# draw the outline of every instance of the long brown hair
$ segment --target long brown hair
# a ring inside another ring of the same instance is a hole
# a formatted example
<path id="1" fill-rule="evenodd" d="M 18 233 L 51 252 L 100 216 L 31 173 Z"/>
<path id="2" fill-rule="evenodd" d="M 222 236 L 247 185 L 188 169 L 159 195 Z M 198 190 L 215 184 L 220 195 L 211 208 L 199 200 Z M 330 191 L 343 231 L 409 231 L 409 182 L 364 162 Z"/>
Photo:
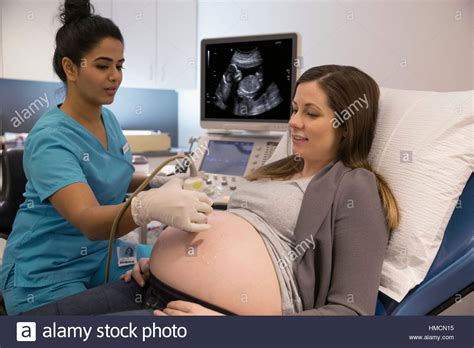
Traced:
<path id="1" fill-rule="evenodd" d="M 352 66 L 325 65 L 312 68 L 303 73 L 296 83 L 295 94 L 298 85 L 304 82 L 317 82 L 326 94 L 329 106 L 334 112 L 340 115 L 352 105 L 359 98 L 364 95 L 369 107 L 358 110 L 356 116 L 345 119 L 342 124 L 346 133 L 338 148 L 337 158 L 348 168 L 363 168 L 375 173 L 379 195 L 383 206 L 388 228 L 392 230 L 399 226 L 400 214 L 397 202 L 392 192 L 384 178 L 373 170 L 368 161 L 368 157 L 374 137 L 377 119 L 379 96 L 379 88 L 376 82 L 367 74 Z M 264 178 L 277 179 L 286 179 L 303 170 L 304 160 L 296 155 L 291 155 L 283 159 L 263 166 L 246 177 L 249 180 L 256 180 Z"/>

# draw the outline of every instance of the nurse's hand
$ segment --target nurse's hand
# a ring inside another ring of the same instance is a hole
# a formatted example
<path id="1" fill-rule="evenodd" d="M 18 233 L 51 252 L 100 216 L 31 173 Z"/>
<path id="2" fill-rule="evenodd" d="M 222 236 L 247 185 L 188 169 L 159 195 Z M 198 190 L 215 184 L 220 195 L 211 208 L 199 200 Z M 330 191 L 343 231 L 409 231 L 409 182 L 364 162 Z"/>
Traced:
<path id="1" fill-rule="evenodd" d="M 147 283 L 150 276 L 150 258 L 141 258 L 134 266 L 134 267 L 119 277 L 126 282 L 130 282 L 132 278 L 142 287 Z"/>
<path id="2" fill-rule="evenodd" d="M 142 192 L 132 199 L 131 206 L 132 217 L 135 223 L 139 226 L 144 226 L 152 221 L 159 221 L 167 225 L 181 229 L 188 232 L 199 232 L 211 228 L 207 223 L 207 214 L 212 213 L 212 201 L 205 193 L 182 189 L 183 179 L 174 178 L 160 188 L 152 189 Z"/>
<path id="3" fill-rule="evenodd" d="M 149 185 L 152 188 L 158 188 L 162 186 L 172 180 L 176 178 L 185 180 L 189 178 L 191 174 L 185 173 L 179 173 L 181 174 L 168 175 L 170 176 L 163 175 L 159 175 L 161 174 L 156 175 L 150 180 Z M 204 173 L 206 172 L 200 171 L 197 175 L 204 180 L 208 178 L 207 174 Z"/>
<path id="4" fill-rule="evenodd" d="M 150 180 L 149 185 L 152 188 L 158 188 L 162 186 L 173 179 L 177 178 L 185 180 L 191 176 L 187 173 L 180 173 L 182 174 L 177 174 L 168 176 L 164 175 L 159 175 L 161 174 L 156 175 Z"/>

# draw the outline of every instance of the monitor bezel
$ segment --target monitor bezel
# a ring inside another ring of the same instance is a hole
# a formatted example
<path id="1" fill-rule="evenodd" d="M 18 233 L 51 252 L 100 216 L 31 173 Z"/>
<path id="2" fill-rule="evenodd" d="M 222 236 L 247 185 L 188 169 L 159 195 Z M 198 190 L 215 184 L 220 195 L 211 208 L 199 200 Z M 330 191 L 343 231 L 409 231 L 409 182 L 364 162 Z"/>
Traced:
<path id="1" fill-rule="evenodd" d="M 290 33 L 268 34 L 259 35 L 243 36 L 201 39 L 201 46 L 200 101 L 200 126 L 205 129 L 220 129 L 242 131 L 286 131 L 288 120 L 265 120 L 241 121 L 231 118 L 222 118 L 218 119 L 212 118 L 206 118 L 205 113 L 205 103 L 206 81 L 205 77 L 206 65 L 206 49 L 207 45 L 222 44 L 229 44 L 253 41 L 272 41 L 286 39 L 292 40 L 292 49 L 293 63 L 291 66 L 291 72 L 292 76 L 291 83 L 291 95 L 293 95 L 296 82 L 297 66 L 297 46 L 298 34 L 294 32 Z"/>

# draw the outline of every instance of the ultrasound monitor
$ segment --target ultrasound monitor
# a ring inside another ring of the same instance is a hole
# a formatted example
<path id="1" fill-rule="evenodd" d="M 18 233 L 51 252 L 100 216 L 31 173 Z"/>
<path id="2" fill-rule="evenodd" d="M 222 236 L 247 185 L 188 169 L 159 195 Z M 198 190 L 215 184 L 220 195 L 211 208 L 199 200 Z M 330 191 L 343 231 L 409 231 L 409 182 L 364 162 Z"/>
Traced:
<path id="1" fill-rule="evenodd" d="M 295 66 L 297 35 L 293 33 L 283 34 L 239 37 L 212 39 L 204 39 L 201 43 L 201 127 L 209 129 L 241 130 L 256 131 L 283 131 L 287 129 L 287 125 L 291 112 L 291 100 L 296 78 L 296 70 Z"/>

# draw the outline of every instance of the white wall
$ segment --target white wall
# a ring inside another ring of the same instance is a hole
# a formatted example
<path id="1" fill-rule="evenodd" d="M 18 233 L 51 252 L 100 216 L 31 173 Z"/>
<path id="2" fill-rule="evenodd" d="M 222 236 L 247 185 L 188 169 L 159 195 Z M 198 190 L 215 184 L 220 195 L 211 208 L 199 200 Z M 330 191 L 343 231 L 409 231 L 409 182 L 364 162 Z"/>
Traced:
<path id="1" fill-rule="evenodd" d="M 301 35 L 301 55 L 303 59 L 303 71 L 312 66 L 327 64 L 354 65 L 371 75 L 381 86 L 404 89 L 447 91 L 474 89 L 473 56 L 473 0 L 416 0 L 322 1 L 287 0 L 220 1 L 200 0 L 198 4 L 198 50 L 201 38 L 259 34 L 295 31 Z M 199 94 L 197 89 L 179 92 L 179 144 L 185 147 L 190 136 L 202 133 L 199 124 Z"/>
<path id="2" fill-rule="evenodd" d="M 2 6 L 0 6 L 0 78 L 3 78 L 3 51 L 2 34 Z"/>

